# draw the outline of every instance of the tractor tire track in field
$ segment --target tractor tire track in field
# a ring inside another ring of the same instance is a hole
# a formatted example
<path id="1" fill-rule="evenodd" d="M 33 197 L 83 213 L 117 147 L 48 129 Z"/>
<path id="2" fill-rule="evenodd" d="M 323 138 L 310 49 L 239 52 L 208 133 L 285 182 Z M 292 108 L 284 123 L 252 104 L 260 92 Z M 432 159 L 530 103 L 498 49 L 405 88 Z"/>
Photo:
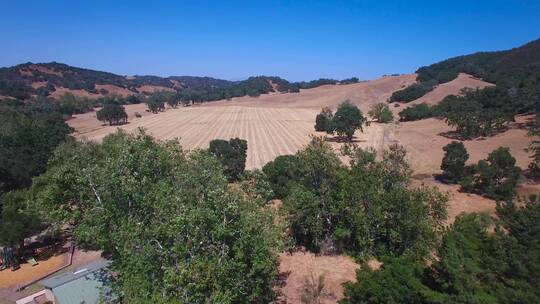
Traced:
<path id="1" fill-rule="evenodd" d="M 189 150 L 208 147 L 209 142 L 214 139 L 226 139 L 237 137 L 248 140 L 248 147 L 246 168 L 250 169 L 259 168 L 279 155 L 292 154 L 306 145 L 309 141 L 317 111 L 308 109 L 272 108 L 261 108 L 237 106 L 233 107 L 197 107 L 170 109 L 158 114 L 148 115 L 141 118 L 131 120 L 129 124 L 121 126 L 101 126 L 88 132 L 77 134 L 76 137 L 97 141 L 101 141 L 106 135 L 114 132 L 119 128 L 131 133 L 136 132 L 139 127 L 143 128 L 150 134 L 159 139 L 164 140 L 179 138 L 183 148 Z"/>

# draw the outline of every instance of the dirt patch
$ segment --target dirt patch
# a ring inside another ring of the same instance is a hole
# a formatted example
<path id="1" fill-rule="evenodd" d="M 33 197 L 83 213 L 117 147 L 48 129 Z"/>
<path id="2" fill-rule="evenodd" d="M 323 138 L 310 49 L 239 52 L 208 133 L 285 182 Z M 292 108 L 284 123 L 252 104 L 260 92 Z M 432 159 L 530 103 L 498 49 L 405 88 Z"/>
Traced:
<path id="1" fill-rule="evenodd" d="M 177 92 L 173 89 L 168 87 L 157 86 L 153 85 L 145 85 L 138 87 L 137 90 L 140 93 L 152 93 L 162 91 L 173 92 Z"/>
<path id="2" fill-rule="evenodd" d="M 95 86 L 97 91 L 100 92 L 101 90 L 105 90 L 108 92 L 107 94 L 117 95 L 125 97 L 126 96 L 134 95 L 135 93 L 125 88 L 120 87 L 115 85 L 108 85 L 96 84 Z"/>
<path id="3" fill-rule="evenodd" d="M 324 277 L 325 294 L 321 303 L 326 304 L 335 303 L 343 298 L 343 288 L 342 284 L 349 281 L 355 281 L 356 277 L 356 270 L 360 267 L 351 258 L 339 255 L 335 256 L 317 256 L 312 253 L 306 252 L 296 252 L 292 254 L 284 253 L 280 254 L 280 274 L 285 280 L 284 285 L 280 286 L 278 290 L 280 297 L 278 303 L 301 303 L 301 297 L 303 293 L 306 279 L 323 275 Z"/>
<path id="4" fill-rule="evenodd" d="M 103 95 L 99 94 L 89 93 L 88 91 L 81 89 L 77 89 L 75 90 L 62 87 L 56 87 L 55 85 L 55 91 L 50 94 L 50 97 L 58 99 L 59 98 L 63 95 L 67 93 L 71 93 L 72 94 L 76 97 L 83 98 L 98 98 L 102 96 Z"/>
<path id="5" fill-rule="evenodd" d="M 39 82 L 34 82 L 30 85 L 35 89 L 39 89 L 38 88 L 44 87 L 49 83 L 46 81 L 41 81 Z"/>
<path id="6" fill-rule="evenodd" d="M 458 215 L 462 213 L 484 212 L 494 216 L 496 205 L 495 201 L 476 194 L 464 193 L 459 191 L 460 186 L 456 184 L 445 184 L 438 181 L 431 177 L 420 180 L 413 179 L 411 186 L 416 187 L 423 185 L 430 186 L 434 186 L 444 193 L 447 193 L 449 197 L 448 208 L 447 207 L 448 215 L 447 224 L 453 223 Z"/>
<path id="7" fill-rule="evenodd" d="M 260 107 L 297 108 L 307 108 L 319 110 L 324 107 L 330 107 L 335 109 L 340 103 L 348 99 L 359 106 L 366 113 L 372 104 L 379 102 L 386 102 L 393 92 L 411 84 L 415 82 L 416 76 L 414 73 L 393 77 L 384 77 L 379 79 L 357 83 L 344 85 L 325 85 L 310 89 L 303 89 L 298 93 L 276 94 L 264 94 L 255 98 L 249 96 L 234 98 L 230 101 L 225 100 L 204 104 L 204 106 L 214 107 L 215 106 L 237 106 Z"/>
<path id="8" fill-rule="evenodd" d="M 33 266 L 28 263 L 21 264 L 19 269 L 15 271 L 11 271 L 11 269 L 6 269 L 0 272 L 0 288 L 14 288 L 29 283 L 36 279 L 44 276 L 64 266 L 68 261 L 69 254 L 68 252 L 53 256 L 45 260 L 40 260 L 38 265 Z"/>

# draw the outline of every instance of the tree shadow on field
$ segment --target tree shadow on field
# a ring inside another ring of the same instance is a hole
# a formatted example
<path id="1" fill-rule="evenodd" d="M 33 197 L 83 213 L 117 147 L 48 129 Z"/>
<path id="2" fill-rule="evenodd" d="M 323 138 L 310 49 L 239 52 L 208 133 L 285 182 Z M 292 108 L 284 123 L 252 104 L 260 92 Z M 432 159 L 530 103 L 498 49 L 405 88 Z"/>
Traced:
<path id="1" fill-rule="evenodd" d="M 511 124 L 511 128 L 528 130 L 529 129 L 535 124 L 535 116 L 529 113 L 527 114 L 522 114 L 517 116 L 527 116 L 529 117 L 525 117 L 524 121 L 518 122 L 517 121 L 512 123 Z"/>
<path id="2" fill-rule="evenodd" d="M 358 139 L 355 135 L 350 142 L 347 138 L 348 137 L 333 136 L 335 137 L 325 137 L 325 141 L 329 142 L 340 143 L 357 143 L 366 142 L 366 140 L 364 140 Z"/>
<path id="3" fill-rule="evenodd" d="M 130 124 L 130 122 L 128 121 L 124 122 L 120 122 L 115 124 L 104 123 L 100 125 L 106 127 L 110 126 L 114 127 L 126 125 Z"/>

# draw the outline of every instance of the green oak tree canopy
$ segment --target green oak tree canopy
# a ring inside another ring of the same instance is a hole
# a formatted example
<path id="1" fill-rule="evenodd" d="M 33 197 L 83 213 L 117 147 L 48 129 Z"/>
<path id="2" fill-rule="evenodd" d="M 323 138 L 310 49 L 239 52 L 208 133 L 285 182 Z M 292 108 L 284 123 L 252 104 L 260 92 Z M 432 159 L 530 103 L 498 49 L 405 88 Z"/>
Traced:
<path id="1" fill-rule="evenodd" d="M 363 132 L 362 125 L 366 122 L 366 118 L 363 115 L 362 111 L 355 105 L 348 100 L 338 106 L 338 108 L 332 120 L 333 124 L 333 128 L 338 135 L 339 136 L 344 136 L 349 141 L 351 141 L 356 130 L 359 129 Z"/>
<path id="2" fill-rule="evenodd" d="M 376 120 L 381 123 L 387 123 L 392 121 L 393 119 L 393 114 L 386 103 L 377 103 L 373 105 L 368 113 L 368 114 L 372 119 Z"/>
<path id="3" fill-rule="evenodd" d="M 280 232 L 275 228 L 272 213 L 259 204 L 246 200 L 244 194 L 229 187 L 218 160 L 207 151 L 201 150 L 186 154 L 175 140 L 161 143 L 143 133 L 131 135 L 120 132 L 105 137 L 102 144 L 86 143 L 71 143 L 60 147 L 51 160 L 48 171 L 36 180 L 33 186 L 33 200 L 53 224 L 60 225 L 68 222 L 74 225 L 73 235 L 78 244 L 103 250 L 112 260 L 112 269 L 117 275 L 111 286 L 123 301 L 133 303 L 268 303 L 274 299 L 272 288 L 277 275 L 277 253 L 280 249 Z"/>
<path id="4" fill-rule="evenodd" d="M 245 165 L 247 157 L 247 141 L 239 138 L 233 138 L 228 141 L 217 139 L 210 141 L 209 148 L 210 153 L 214 154 L 224 167 L 224 173 L 230 181 L 234 181 L 238 180 L 245 169 Z"/>
<path id="5" fill-rule="evenodd" d="M 331 109 L 327 107 L 326 107 L 321 110 L 321 113 L 316 116 L 315 123 L 315 131 L 322 132 L 326 132 L 330 134 L 333 133 L 334 129 L 333 120 L 333 114 Z"/>
<path id="6" fill-rule="evenodd" d="M 105 121 L 109 123 L 109 125 L 118 125 L 127 122 L 128 117 L 123 106 L 118 104 L 114 104 L 110 103 L 111 104 L 104 104 L 103 108 L 96 112 L 96 116 L 99 121 Z"/>
<path id="7" fill-rule="evenodd" d="M 449 182 L 456 183 L 464 176 L 465 172 L 465 164 L 469 157 L 466 149 L 462 142 L 454 141 L 442 148 L 446 152 L 442 160 L 441 166 L 441 170 L 443 170 L 441 177 L 444 180 Z"/>

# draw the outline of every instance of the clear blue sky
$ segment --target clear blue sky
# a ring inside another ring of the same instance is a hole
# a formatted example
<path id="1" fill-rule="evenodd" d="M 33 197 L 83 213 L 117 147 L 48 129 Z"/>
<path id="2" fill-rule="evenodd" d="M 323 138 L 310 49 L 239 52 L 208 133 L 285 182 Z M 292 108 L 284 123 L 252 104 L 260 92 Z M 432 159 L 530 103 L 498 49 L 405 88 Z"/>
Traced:
<path id="1" fill-rule="evenodd" d="M 9 66 L 25 62 L 48 62 L 53 61 L 126 75 L 140 74 L 210 76 L 227 79 L 238 79 L 253 75 L 278 75 L 290 80 L 307 80 L 321 77 L 342 78 L 356 76 L 362 79 L 371 79 L 387 73 L 410 73 L 420 66 L 454 56 L 484 50 L 497 50 L 515 47 L 540 37 L 540 1 L 478 1 L 436 1 L 237 1 L 231 0 L 209 1 L 110 1 L 0 0 L 0 66 Z"/>

